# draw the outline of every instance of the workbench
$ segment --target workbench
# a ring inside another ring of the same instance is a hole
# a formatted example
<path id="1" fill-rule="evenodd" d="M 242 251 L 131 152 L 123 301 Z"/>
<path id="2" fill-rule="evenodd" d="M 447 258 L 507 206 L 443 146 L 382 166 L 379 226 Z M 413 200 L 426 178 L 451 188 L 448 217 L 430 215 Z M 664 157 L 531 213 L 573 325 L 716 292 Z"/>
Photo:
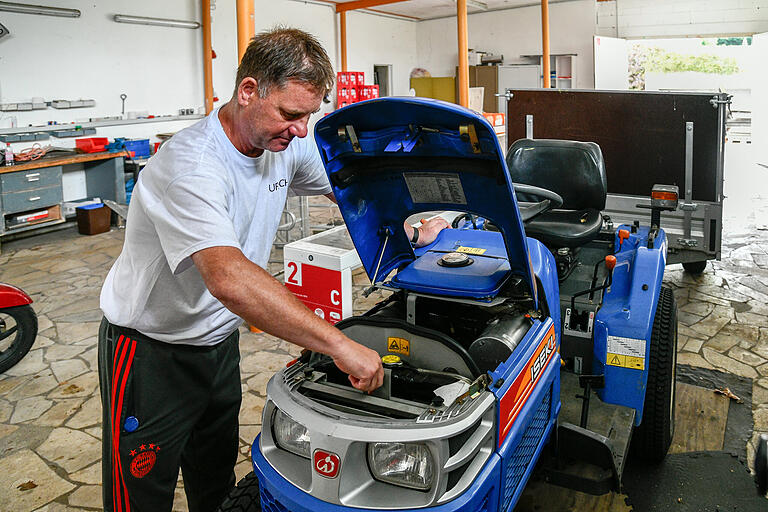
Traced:
<path id="1" fill-rule="evenodd" d="M 98 197 L 102 199 L 110 199 L 119 203 L 125 203 L 124 158 L 129 155 L 124 151 L 120 151 L 45 157 L 37 160 L 0 167 L 0 236 L 12 234 L 62 223 L 66 220 L 62 212 L 63 193 L 62 176 L 66 172 L 83 170 L 85 175 L 86 198 L 67 198 L 77 200 Z M 47 210 L 47 215 L 39 219 L 18 223 L 12 221 L 27 212 L 43 212 Z"/>

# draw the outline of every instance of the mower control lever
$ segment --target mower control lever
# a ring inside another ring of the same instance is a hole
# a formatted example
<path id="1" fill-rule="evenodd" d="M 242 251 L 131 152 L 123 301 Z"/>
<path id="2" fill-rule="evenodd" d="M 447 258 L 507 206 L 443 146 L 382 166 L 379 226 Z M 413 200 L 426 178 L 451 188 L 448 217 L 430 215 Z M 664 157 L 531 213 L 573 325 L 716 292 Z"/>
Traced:
<path id="1" fill-rule="evenodd" d="M 594 286 L 588 289 L 575 293 L 571 298 L 571 310 L 574 314 L 576 312 L 575 303 L 575 298 L 584 295 L 594 293 L 594 292 L 606 289 L 612 285 L 612 272 L 616 265 L 616 258 L 612 254 L 605 257 L 605 264 L 608 271 L 607 281 L 602 285 L 598 286 Z"/>

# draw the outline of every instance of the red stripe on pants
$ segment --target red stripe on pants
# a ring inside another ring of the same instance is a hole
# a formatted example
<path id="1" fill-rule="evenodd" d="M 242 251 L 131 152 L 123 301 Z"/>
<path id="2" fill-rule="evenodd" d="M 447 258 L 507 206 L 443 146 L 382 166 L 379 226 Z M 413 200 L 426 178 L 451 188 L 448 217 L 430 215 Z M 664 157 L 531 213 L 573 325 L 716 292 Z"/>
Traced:
<path id="1" fill-rule="evenodd" d="M 115 360 L 118 361 L 118 352 L 120 352 L 119 360 L 113 373 L 112 406 L 113 430 L 112 434 L 113 452 L 113 497 L 116 512 L 122 512 L 125 504 L 125 512 L 130 512 L 130 505 L 126 485 L 123 477 L 123 473 L 119 450 L 119 444 L 121 427 L 120 422 L 125 389 L 135 352 L 136 344 L 135 340 L 121 336 L 116 347 Z M 123 362 L 126 363 L 123 371 Z"/>

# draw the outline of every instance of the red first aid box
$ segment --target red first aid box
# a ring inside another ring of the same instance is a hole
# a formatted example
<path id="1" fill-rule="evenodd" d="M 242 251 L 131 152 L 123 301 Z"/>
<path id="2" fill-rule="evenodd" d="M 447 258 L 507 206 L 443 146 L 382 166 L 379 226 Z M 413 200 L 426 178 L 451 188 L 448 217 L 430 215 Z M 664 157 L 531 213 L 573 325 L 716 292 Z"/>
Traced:
<path id="1" fill-rule="evenodd" d="M 352 282 L 352 272 L 362 265 L 345 225 L 334 228 L 288 244 L 284 246 L 284 274 L 285 286 L 311 310 L 317 315 L 333 324 L 352 315 L 353 311 Z"/>

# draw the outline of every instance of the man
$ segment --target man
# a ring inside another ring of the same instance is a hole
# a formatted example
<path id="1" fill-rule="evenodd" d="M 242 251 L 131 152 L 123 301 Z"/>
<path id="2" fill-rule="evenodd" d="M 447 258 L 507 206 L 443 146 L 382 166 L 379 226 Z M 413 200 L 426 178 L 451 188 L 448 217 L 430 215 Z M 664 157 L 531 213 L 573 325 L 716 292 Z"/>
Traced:
<path id="1" fill-rule="evenodd" d="M 379 354 L 353 341 L 312 313 L 265 270 L 289 187 L 295 194 L 333 196 L 315 146 L 305 138 L 310 115 L 316 111 L 333 84 L 333 71 L 325 51 L 313 36 L 295 29 L 278 29 L 257 35 L 250 44 L 238 69 L 236 89 L 231 100 L 200 122 L 178 133 L 155 155 L 140 176 L 133 195 L 122 252 L 107 277 L 101 293 L 101 307 L 105 316 L 99 332 L 99 370 L 103 409 L 103 497 L 105 510 L 170 511 L 179 468 L 181 466 L 190 512 L 214 510 L 233 485 L 238 444 L 238 415 L 241 398 L 239 367 L 238 328 L 243 319 L 269 333 L 309 349 L 329 355 L 357 389 L 370 392 L 382 384 L 383 374 Z M 406 234 L 419 246 L 433 241 L 445 221 L 426 222 L 419 231 L 405 225 Z"/>

